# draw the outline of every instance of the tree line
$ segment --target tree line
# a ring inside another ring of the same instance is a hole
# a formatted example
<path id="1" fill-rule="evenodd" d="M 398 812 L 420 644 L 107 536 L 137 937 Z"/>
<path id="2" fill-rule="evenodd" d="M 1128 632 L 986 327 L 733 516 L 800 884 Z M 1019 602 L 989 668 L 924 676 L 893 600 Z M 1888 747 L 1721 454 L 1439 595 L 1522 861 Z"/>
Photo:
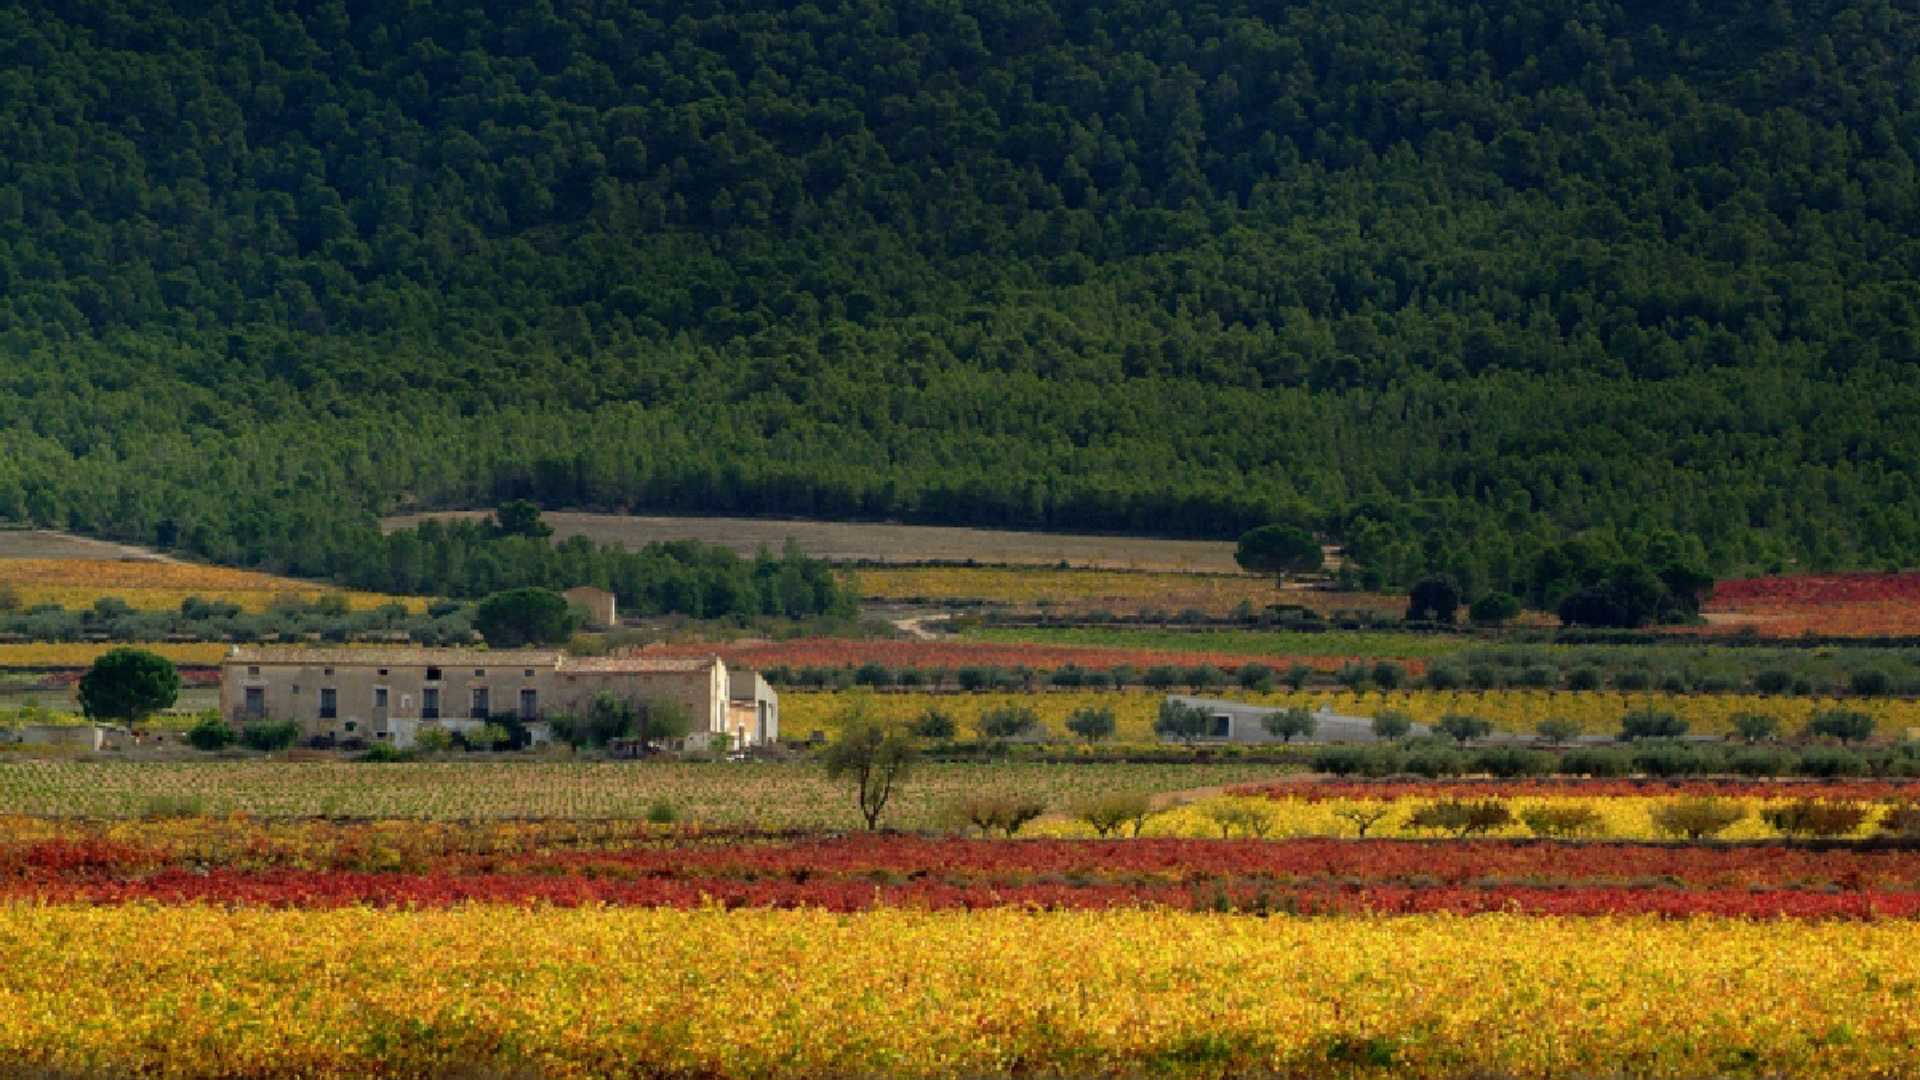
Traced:
<path id="1" fill-rule="evenodd" d="M 408 5 L 13 0 L 0 11 L 0 516 L 172 547 L 215 560 L 359 582 L 417 576 L 412 552 L 381 539 L 375 516 L 400 506 L 542 504 L 1235 536 L 1258 524 L 1286 524 L 1343 544 L 1354 566 L 1392 584 L 1444 572 L 1469 595 L 1535 592 L 1542 556 L 1581 543 L 1617 563 L 1678 542 L 1705 572 L 1903 564 L 1920 552 L 1920 500 L 1914 500 L 1920 257 L 1920 15 L 1886 0 L 1736 0 L 1713 4 L 1316 0 L 1179 9 L 1114 0 L 909 1 Z"/>

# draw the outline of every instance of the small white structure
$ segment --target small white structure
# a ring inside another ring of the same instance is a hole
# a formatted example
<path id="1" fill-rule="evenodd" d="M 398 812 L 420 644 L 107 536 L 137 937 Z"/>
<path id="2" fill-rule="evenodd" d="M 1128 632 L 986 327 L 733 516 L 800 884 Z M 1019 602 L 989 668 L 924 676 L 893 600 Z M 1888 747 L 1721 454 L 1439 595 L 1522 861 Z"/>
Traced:
<path id="1" fill-rule="evenodd" d="M 1266 730 L 1265 719 L 1285 710 L 1229 700 L 1178 695 L 1169 695 L 1166 700 L 1202 710 L 1209 716 L 1209 727 L 1194 742 L 1266 743 L 1284 741 Z M 1371 718 L 1340 715 L 1323 705 L 1314 712 L 1316 727 L 1315 735 L 1301 741 L 1327 742 L 1375 741 Z M 1428 729 L 1423 725 L 1414 725 L 1413 734 L 1426 734 Z"/>

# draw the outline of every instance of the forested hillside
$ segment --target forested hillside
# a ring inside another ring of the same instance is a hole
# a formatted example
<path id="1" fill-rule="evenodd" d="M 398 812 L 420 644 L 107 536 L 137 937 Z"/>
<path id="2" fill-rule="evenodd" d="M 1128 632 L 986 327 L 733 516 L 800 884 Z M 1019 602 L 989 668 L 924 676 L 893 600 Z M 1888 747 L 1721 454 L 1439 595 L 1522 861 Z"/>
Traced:
<path id="1" fill-rule="evenodd" d="M 90 4 L 6 3 L 0 17 L 0 515 L 186 548 L 204 556 L 380 585 L 375 511 L 531 497 L 546 504 L 859 517 L 1226 535 L 1267 520 L 1309 523 L 1390 581 L 1450 569 L 1471 589 L 1511 586 L 1546 548 L 1583 534 L 1600 550 L 1685 552 L 1716 571 L 1920 561 L 1920 173 L 1920 14 L 1890 0 L 1655 2 L 1396 0 L 1197 4 L 917 0 L 493 3 L 102 0 Z"/>

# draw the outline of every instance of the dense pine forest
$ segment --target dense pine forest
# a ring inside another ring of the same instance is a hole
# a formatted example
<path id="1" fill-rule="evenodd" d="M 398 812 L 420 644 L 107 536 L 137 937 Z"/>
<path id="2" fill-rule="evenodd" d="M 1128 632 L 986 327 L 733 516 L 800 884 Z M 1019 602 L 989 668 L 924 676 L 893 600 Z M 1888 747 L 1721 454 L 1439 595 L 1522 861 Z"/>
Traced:
<path id="1" fill-rule="evenodd" d="M 1172 5 L 1123 0 L 578 1 L 493 3 L 104 0 L 0 7 L 0 516 L 176 547 L 205 557 L 377 585 L 389 577 L 376 512 L 530 498 L 545 505 L 849 517 L 1226 536 L 1270 520 L 1310 526 L 1389 583 L 1447 570 L 1469 589 L 1528 589 L 1537 566 L 1570 550 L 1682 559 L 1715 572 L 1920 562 L 1920 172 L 1920 14 L 1891 0 L 1362 0 Z"/>

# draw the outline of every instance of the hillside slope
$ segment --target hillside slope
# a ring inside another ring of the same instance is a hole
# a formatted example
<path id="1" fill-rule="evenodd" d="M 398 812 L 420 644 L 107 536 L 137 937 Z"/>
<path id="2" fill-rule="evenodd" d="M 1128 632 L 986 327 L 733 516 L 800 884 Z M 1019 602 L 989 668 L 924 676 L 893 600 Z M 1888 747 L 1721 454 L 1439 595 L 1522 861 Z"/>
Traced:
<path id="1" fill-rule="evenodd" d="M 1514 586 L 1542 550 L 1583 533 L 1601 550 L 1684 549 L 1716 569 L 1872 565 L 1920 556 L 1914 487 L 1920 413 L 1920 15 L 1884 0 L 1780 0 L 1702 4 L 1317 0 L 1178 8 L 1134 2 L 533 3 L 474 6 L 111 1 L 0 5 L 0 514 L 383 588 L 373 513 L 529 495 L 551 505 L 791 514 L 1223 536 L 1272 518 L 1310 522 L 1390 581 L 1450 568 L 1475 588 Z"/>

